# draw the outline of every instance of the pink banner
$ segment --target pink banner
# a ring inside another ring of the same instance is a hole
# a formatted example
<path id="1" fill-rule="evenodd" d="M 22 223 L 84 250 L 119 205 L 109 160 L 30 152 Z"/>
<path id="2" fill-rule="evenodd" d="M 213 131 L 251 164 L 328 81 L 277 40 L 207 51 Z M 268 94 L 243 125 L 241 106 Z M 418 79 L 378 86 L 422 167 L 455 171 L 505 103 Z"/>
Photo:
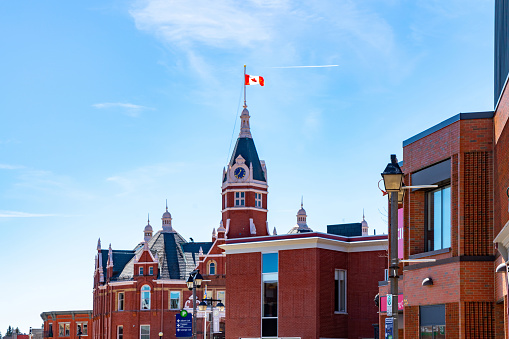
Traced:
<path id="1" fill-rule="evenodd" d="M 403 208 L 399 208 L 401 209 L 398 209 L 398 258 L 403 260 L 404 256 L 404 230 L 403 226 L 404 226 Z"/>
<path id="2" fill-rule="evenodd" d="M 380 312 L 387 312 L 387 298 L 386 296 L 382 296 L 380 299 Z M 402 294 L 401 293 L 398 297 L 398 309 L 399 311 L 403 311 L 404 307 L 404 298 Z"/>

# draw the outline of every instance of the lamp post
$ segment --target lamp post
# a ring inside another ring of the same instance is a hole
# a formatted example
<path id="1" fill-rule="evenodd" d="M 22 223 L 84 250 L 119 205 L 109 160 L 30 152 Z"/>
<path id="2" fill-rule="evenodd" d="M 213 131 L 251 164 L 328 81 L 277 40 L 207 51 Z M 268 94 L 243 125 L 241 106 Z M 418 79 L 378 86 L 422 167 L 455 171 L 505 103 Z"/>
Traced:
<path id="1" fill-rule="evenodd" d="M 196 320 L 197 316 L 196 293 L 196 289 L 201 287 L 201 286 L 203 279 L 202 275 L 200 274 L 198 269 L 191 272 L 189 277 L 187 281 L 187 285 L 188 289 L 193 291 L 193 314 L 192 325 L 193 339 L 196 339 Z"/>
<path id="2" fill-rule="evenodd" d="M 210 305 L 211 309 L 210 330 L 210 339 L 213 339 L 213 331 L 214 313 L 213 315 L 214 309 L 214 302 L 218 302 L 215 306 L 219 308 L 220 311 L 224 311 L 224 304 L 220 301 L 222 300 L 209 298 L 207 299 L 202 299 L 202 300 L 198 307 L 200 311 L 206 311 L 208 306 Z"/>
<path id="3" fill-rule="evenodd" d="M 398 272 L 399 265 L 398 252 L 398 200 L 404 201 L 403 200 L 404 193 L 402 188 L 404 175 L 399 166 L 396 155 L 392 154 L 391 157 L 391 161 L 386 167 L 383 173 L 381 173 L 384 181 L 385 189 L 389 194 L 390 208 L 390 242 L 391 248 L 390 255 L 389 278 L 391 283 L 392 305 L 393 331 L 393 339 L 398 339 L 398 281 L 399 277 Z"/>

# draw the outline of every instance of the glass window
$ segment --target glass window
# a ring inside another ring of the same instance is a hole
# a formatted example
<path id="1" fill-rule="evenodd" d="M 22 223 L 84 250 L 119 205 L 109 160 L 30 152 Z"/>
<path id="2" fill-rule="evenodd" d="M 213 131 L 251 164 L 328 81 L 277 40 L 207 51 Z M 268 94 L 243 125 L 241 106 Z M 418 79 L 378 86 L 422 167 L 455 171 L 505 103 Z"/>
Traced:
<path id="1" fill-rule="evenodd" d="M 149 268 L 149 275 L 153 275 L 154 273 L 153 272 L 153 268 L 151 265 Z"/>
<path id="2" fill-rule="evenodd" d="M 146 285 L 144 285 L 141 289 L 141 309 L 144 310 L 149 310 L 151 305 L 150 306 L 151 298 L 150 293 L 151 289 L 150 286 Z"/>
<path id="3" fill-rule="evenodd" d="M 235 206 L 245 206 L 245 192 L 235 192 Z"/>
<path id="4" fill-rule="evenodd" d="M 451 245 L 451 192 L 450 185 L 430 192 L 429 191 L 427 199 L 428 207 L 428 213 L 427 220 L 428 218 L 427 239 L 427 251 L 437 250 L 450 247 Z"/>
<path id="5" fill-rule="evenodd" d="M 210 262 L 209 265 L 209 275 L 215 275 L 216 273 L 216 267 L 214 262 Z"/>
<path id="6" fill-rule="evenodd" d="M 262 208 L 262 194 L 260 193 L 255 193 L 255 206 L 258 208 Z"/>
<path id="7" fill-rule="evenodd" d="M 265 253 L 267 254 L 263 254 L 263 261 L 262 259 L 263 264 L 262 269 L 262 273 L 267 273 L 278 272 L 278 253 Z"/>
<path id="8" fill-rule="evenodd" d="M 150 325 L 141 325 L 140 328 L 140 339 L 150 339 Z"/>
<path id="9" fill-rule="evenodd" d="M 170 294 L 170 309 L 173 310 L 179 310 L 180 308 L 180 292 L 178 291 L 171 291 Z"/>
<path id="10" fill-rule="evenodd" d="M 121 325 L 117 327 L 117 339 L 123 339 L 123 326 Z"/>
<path id="11" fill-rule="evenodd" d="M 88 324 L 87 322 L 83 322 L 81 323 L 77 323 L 77 334 L 79 334 L 81 330 L 81 334 L 83 336 L 87 336 L 88 334 Z"/>
<path id="12" fill-rule="evenodd" d="M 217 291 L 217 294 L 216 299 L 221 300 L 221 301 L 225 306 L 225 291 Z"/>
<path id="13" fill-rule="evenodd" d="M 336 270 L 335 273 L 335 312 L 346 312 L 346 270 Z"/>
<path id="14" fill-rule="evenodd" d="M 144 274 L 143 267 L 139 267 L 139 275 L 143 275 Z"/>
<path id="15" fill-rule="evenodd" d="M 278 298 L 278 253 L 267 253 L 262 255 L 262 282 L 263 286 L 262 309 L 262 337 L 277 337 Z"/>
<path id="16" fill-rule="evenodd" d="M 59 323 L 59 336 L 63 336 L 62 337 L 66 336 L 70 336 L 70 323 Z"/>
<path id="17" fill-rule="evenodd" d="M 120 311 L 124 310 L 124 292 L 119 292 L 118 295 L 118 311 Z"/>

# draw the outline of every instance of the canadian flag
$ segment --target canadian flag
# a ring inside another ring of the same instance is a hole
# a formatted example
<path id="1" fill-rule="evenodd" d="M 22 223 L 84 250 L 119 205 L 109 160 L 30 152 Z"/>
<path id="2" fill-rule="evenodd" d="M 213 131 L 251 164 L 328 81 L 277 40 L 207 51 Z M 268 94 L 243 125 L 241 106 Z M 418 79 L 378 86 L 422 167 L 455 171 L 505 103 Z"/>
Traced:
<path id="1" fill-rule="evenodd" d="M 264 86 L 264 78 L 261 76 L 251 76 L 247 74 L 245 74 L 245 85 L 259 85 Z"/>

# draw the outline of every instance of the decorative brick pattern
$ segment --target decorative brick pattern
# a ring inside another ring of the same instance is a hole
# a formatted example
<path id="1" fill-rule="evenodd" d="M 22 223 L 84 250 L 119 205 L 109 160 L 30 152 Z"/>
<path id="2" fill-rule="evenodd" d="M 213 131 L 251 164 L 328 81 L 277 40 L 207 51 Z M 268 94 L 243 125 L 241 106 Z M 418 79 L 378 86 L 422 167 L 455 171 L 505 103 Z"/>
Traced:
<path id="1" fill-rule="evenodd" d="M 490 182 L 492 178 L 490 165 L 492 161 L 490 154 L 487 152 L 465 152 L 464 165 L 464 232 L 469 235 L 465 240 L 465 255 L 476 256 L 490 255 L 493 254 L 493 246 L 491 242 L 493 238 L 491 224 L 491 209 L 490 207 L 492 200 L 490 196 L 491 188 Z"/>
<path id="2" fill-rule="evenodd" d="M 492 302 L 465 302 L 465 339 L 490 339 L 495 338 L 494 323 L 494 308 Z"/>

